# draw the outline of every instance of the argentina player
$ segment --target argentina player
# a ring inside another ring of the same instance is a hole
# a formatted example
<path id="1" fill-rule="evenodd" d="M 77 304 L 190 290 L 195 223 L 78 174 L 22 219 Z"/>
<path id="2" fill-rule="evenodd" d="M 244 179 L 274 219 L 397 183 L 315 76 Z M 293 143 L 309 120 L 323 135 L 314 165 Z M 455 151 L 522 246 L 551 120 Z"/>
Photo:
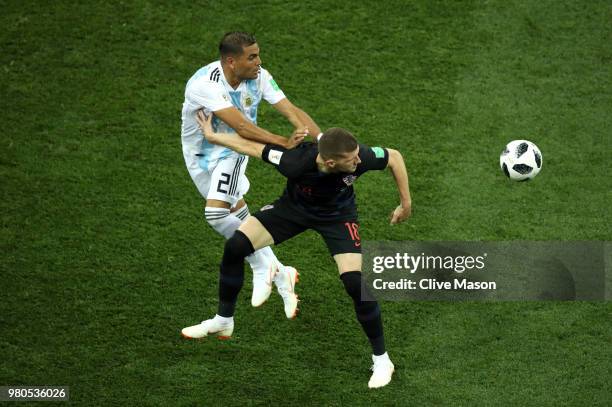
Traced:
<path id="1" fill-rule="evenodd" d="M 242 137 L 263 143 L 274 143 L 291 149 L 301 142 L 308 131 L 316 135 L 321 131 L 311 117 L 289 101 L 268 71 L 262 68 L 258 44 L 254 36 L 241 32 L 232 32 L 225 35 L 219 45 L 220 59 L 201 68 L 190 78 L 186 86 L 182 115 L 182 144 L 184 159 L 190 175 L 198 190 L 205 200 L 205 217 L 210 226 L 224 237 L 229 238 L 250 213 L 243 197 L 249 189 L 249 182 L 245 174 L 248 157 L 221 146 L 210 144 L 203 137 L 196 120 L 196 112 L 201 109 L 208 113 L 214 112 L 216 118 L 212 124 L 215 131 L 223 133 L 237 133 Z M 273 280 L 283 300 L 286 316 L 293 319 L 297 311 L 297 297 L 293 289 L 298 274 L 294 268 L 283 266 L 269 247 L 258 250 L 246 258 L 253 270 L 252 306 L 259 306 L 267 300 L 271 292 Z M 285 117 L 296 129 L 289 139 L 269 132 L 257 126 L 257 109 L 263 98 Z"/>

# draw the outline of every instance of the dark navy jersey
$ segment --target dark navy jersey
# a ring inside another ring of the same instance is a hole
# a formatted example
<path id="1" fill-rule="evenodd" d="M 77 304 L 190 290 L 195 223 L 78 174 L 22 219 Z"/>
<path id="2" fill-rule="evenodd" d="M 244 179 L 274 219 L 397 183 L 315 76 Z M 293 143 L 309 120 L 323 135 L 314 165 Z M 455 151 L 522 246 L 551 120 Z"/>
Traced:
<path id="1" fill-rule="evenodd" d="M 353 173 L 324 173 L 319 171 L 316 161 L 318 153 L 318 144 L 306 142 L 290 150 L 271 144 L 265 146 L 262 155 L 264 161 L 275 166 L 281 174 L 287 178 L 286 188 L 281 199 L 312 218 L 324 220 L 345 220 L 357 218 L 357 211 L 355 200 L 355 196 L 352 184 L 361 175 L 370 170 L 381 170 L 387 167 L 389 156 L 387 149 L 376 147 L 372 148 L 359 143 L 359 157 L 361 162 Z"/>

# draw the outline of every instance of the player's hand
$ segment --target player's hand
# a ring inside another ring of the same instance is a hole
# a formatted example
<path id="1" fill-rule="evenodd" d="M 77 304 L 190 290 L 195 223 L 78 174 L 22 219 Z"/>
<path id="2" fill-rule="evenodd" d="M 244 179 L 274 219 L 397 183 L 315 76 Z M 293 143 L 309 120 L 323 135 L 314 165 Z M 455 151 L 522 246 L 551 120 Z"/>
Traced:
<path id="1" fill-rule="evenodd" d="M 287 140 L 285 148 L 291 149 L 295 147 L 301 143 L 308 134 L 308 128 L 306 127 L 299 127 L 301 128 L 296 128 L 289 139 Z"/>
<path id="2" fill-rule="evenodd" d="M 389 217 L 390 219 L 390 224 L 393 225 L 403 222 L 406 219 L 411 215 L 411 204 L 407 205 L 409 206 L 401 206 L 396 207 Z"/>
<path id="3" fill-rule="evenodd" d="M 303 135 L 307 136 L 309 135 L 309 131 L 307 126 L 303 126 L 299 127 L 296 127 L 292 135 L 301 134 L 305 134 Z"/>
<path id="4" fill-rule="evenodd" d="M 196 119 L 200 128 L 204 134 L 205 138 L 210 139 L 213 135 L 212 122 L 212 118 L 213 114 L 206 116 L 203 111 L 204 110 L 199 110 L 196 115 Z"/>

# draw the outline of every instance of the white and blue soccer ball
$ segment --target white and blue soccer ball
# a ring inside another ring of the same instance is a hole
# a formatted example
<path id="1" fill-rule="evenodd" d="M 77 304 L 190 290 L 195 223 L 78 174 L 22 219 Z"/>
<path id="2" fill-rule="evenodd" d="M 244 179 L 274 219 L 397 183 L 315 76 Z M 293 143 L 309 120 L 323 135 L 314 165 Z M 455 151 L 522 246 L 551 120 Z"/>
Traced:
<path id="1" fill-rule="evenodd" d="M 525 140 L 513 140 L 507 144 L 500 156 L 500 166 L 505 175 L 513 181 L 526 181 L 532 179 L 541 171 L 543 160 L 542 155 L 538 147 L 532 142 Z"/>

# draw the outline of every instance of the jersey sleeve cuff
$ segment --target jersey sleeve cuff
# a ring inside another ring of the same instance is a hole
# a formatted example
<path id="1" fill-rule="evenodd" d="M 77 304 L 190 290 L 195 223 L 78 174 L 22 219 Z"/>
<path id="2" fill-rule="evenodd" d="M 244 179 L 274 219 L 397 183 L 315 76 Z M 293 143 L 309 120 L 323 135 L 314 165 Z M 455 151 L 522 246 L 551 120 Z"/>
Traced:
<path id="1" fill-rule="evenodd" d="M 277 104 L 278 103 L 284 99 L 286 99 L 286 97 L 282 91 L 279 91 L 277 94 L 271 97 L 265 98 L 266 101 L 271 105 Z"/>
<path id="2" fill-rule="evenodd" d="M 271 149 L 273 145 L 269 144 L 266 144 L 263 149 L 261 158 L 264 162 L 269 163 L 270 163 L 269 158 L 270 149 Z"/>
<path id="3" fill-rule="evenodd" d="M 266 144 L 262 152 L 262 160 L 267 163 L 271 164 L 275 166 L 279 166 L 283 154 L 285 153 L 286 149 L 277 145 L 271 144 Z"/>
<path id="4" fill-rule="evenodd" d="M 384 153 L 385 167 L 384 167 L 385 169 L 388 165 L 389 159 L 389 152 L 387 148 L 383 148 Z"/>

